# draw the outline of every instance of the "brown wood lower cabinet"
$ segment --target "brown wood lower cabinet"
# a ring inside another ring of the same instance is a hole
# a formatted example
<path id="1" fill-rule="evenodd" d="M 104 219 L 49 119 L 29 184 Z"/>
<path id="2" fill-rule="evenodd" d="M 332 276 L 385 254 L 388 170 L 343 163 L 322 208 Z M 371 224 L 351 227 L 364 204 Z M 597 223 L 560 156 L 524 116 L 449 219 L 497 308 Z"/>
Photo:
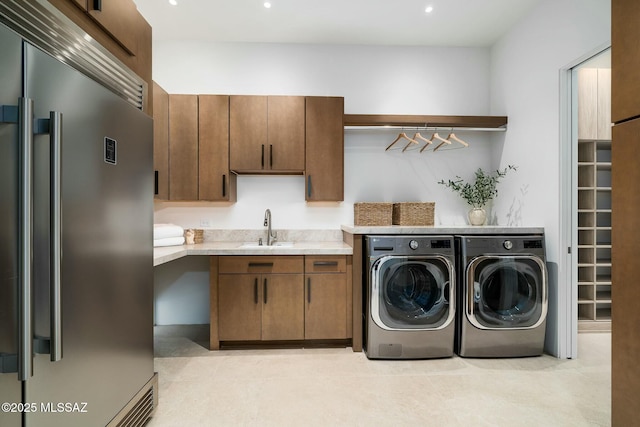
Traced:
<path id="1" fill-rule="evenodd" d="M 305 339 L 313 340 L 322 339 L 347 339 L 347 323 L 352 319 L 348 319 L 347 294 L 346 256 L 306 256 L 305 264 Z"/>
<path id="2" fill-rule="evenodd" d="M 211 258 L 211 349 L 218 349 L 221 342 L 292 341 L 312 340 L 348 340 L 351 336 L 351 316 L 350 257 L 344 256 L 220 256 Z"/>

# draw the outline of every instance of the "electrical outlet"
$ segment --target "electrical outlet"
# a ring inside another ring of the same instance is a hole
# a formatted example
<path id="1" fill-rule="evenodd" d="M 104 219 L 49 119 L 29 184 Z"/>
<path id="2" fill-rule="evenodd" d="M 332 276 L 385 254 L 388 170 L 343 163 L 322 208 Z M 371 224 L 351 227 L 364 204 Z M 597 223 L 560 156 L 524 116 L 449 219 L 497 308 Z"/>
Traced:
<path id="1" fill-rule="evenodd" d="M 208 219 L 201 219 L 200 224 L 201 227 L 210 227 L 211 225 L 211 221 Z"/>

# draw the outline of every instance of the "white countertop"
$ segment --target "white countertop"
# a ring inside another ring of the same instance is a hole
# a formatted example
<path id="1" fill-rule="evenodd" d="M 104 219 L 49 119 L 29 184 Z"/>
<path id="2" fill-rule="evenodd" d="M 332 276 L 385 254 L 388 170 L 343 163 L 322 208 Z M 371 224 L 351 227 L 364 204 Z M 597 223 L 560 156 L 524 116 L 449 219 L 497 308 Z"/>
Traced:
<path id="1" fill-rule="evenodd" d="M 154 267 L 189 255 L 307 255 L 353 255 L 353 248 L 344 242 L 338 241 L 309 241 L 295 242 L 292 246 L 274 247 L 242 247 L 243 242 L 233 241 L 223 241 L 219 242 L 214 242 L 198 244 L 154 248 Z"/>
<path id="2" fill-rule="evenodd" d="M 432 235 L 436 234 L 445 235 L 479 235 L 477 234 L 490 235 L 519 234 L 541 234 L 545 231 L 543 227 L 519 227 L 497 226 L 470 226 L 466 225 L 458 226 L 364 226 L 342 225 L 341 229 L 345 232 L 352 234 L 363 235 L 386 234 L 401 235 L 406 234 L 410 235 L 417 234 L 427 234 Z"/>

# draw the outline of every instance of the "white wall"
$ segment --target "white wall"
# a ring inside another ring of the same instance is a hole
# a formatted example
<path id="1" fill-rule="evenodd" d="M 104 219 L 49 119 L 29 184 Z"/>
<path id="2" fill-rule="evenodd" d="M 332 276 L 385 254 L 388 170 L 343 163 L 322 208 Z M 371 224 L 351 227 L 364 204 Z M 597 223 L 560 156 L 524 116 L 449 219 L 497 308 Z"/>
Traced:
<path id="1" fill-rule="evenodd" d="M 532 12 L 494 45 L 491 51 L 491 115 L 509 115 L 509 130 L 500 137 L 504 140 L 493 146 L 500 165 L 517 164 L 520 168 L 513 178 L 505 181 L 501 188 L 501 197 L 496 200 L 495 210 L 500 224 L 528 225 L 534 222 L 546 227 L 547 257 L 551 264 L 550 281 L 552 286 L 550 324 L 555 326 L 565 307 L 555 306 L 559 293 L 571 283 L 557 283 L 558 269 L 566 268 L 561 251 L 565 252 L 560 235 L 560 162 L 571 162 L 566 158 L 560 158 L 560 70 L 609 43 L 610 37 L 610 0 L 542 0 Z M 558 354 L 564 353 L 554 327 L 548 333 L 547 349 Z"/>

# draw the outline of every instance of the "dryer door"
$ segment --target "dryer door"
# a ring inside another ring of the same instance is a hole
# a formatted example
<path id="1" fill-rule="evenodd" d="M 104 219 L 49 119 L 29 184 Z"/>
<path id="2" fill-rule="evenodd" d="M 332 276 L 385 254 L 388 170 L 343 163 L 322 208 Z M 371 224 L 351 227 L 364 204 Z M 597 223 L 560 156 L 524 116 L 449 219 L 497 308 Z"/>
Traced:
<path id="1" fill-rule="evenodd" d="M 482 329 L 519 329 L 534 328 L 540 325 L 545 319 L 547 311 L 547 296 L 546 269 L 544 263 L 538 256 L 483 256 L 472 259 L 467 266 L 466 279 L 466 288 L 463 296 L 467 318 L 475 326 Z"/>
<path id="2" fill-rule="evenodd" d="M 449 325 L 454 320 L 454 276 L 452 263 L 445 257 L 435 255 L 418 257 L 398 256 L 388 256 L 380 258 L 373 266 L 372 271 L 371 314 L 376 324 L 380 327 L 387 330 L 418 330 L 441 329 Z"/>

